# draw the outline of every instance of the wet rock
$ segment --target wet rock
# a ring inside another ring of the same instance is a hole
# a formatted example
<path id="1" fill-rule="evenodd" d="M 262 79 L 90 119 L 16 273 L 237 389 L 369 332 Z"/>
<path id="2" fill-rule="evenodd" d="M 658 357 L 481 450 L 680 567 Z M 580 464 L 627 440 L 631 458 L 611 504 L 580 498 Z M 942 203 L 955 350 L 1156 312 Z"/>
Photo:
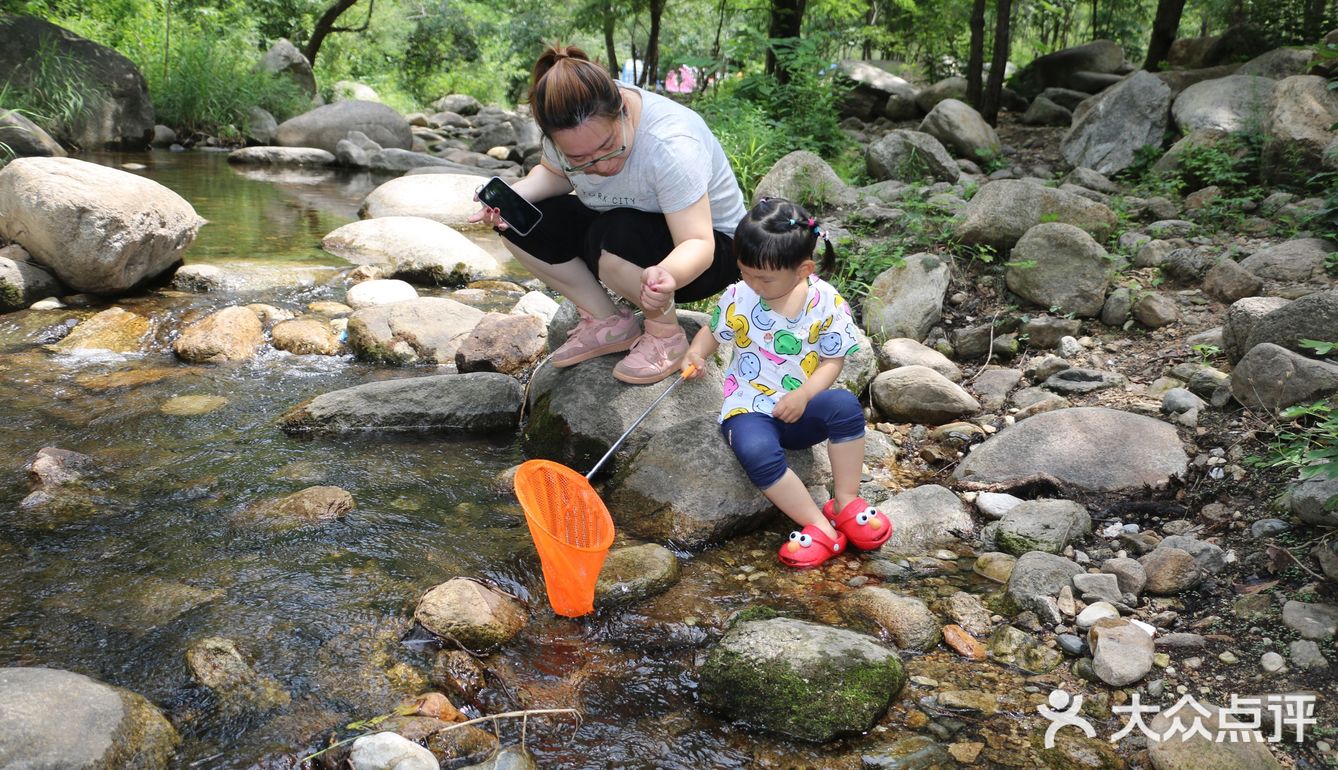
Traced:
<path id="1" fill-rule="evenodd" d="M 864 587 L 846 594 L 840 600 L 841 611 L 848 618 L 854 621 L 871 622 L 884 629 L 899 649 L 923 651 L 933 648 L 942 639 L 941 624 L 921 599 L 902 595 L 881 587 Z"/>
<path id="2" fill-rule="evenodd" d="M 27 307 L 40 299 L 62 293 L 62 288 L 53 274 L 45 268 L 32 262 L 29 254 L 18 244 L 0 247 L 0 312 L 6 312 Z M 3 125 L 4 117 L 0 112 L 0 138 L 5 134 Z"/>
<path id="3" fill-rule="evenodd" d="M 1318 644 L 1312 640 L 1297 640 L 1290 643 L 1289 652 L 1292 664 L 1303 670 L 1308 670 L 1328 667 L 1329 663 L 1322 653 Z"/>
<path id="4" fill-rule="evenodd" d="M 878 354 L 879 366 L 883 371 L 908 366 L 920 366 L 932 369 L 955 383 L 959 383 L 963 376 L 959 367 L 941 353 L 912 339 L 904 338 L 897 338 L 886 341 L 879 349 Z"/>
<path id="5" fill-rule="evenodd" d="M 960 387 L 932 369 L 920 366 L 905 366 L 879 374 L 872 383 L 872 401 L 881 414 L 891 420 L 932 424 L 940 424 L 979 412 L 980 404 Z"/>
<path id="6" fill-rule="evenodd" d="M 65 337 L 51 347 L 58 352 L 73 352 L 83 350 L 106 350 L 117 353 L 136 353 L 141 351 L 151 328 L 149 319 L 118 307 L 111 307 L 80 323 Z"/>
<path id="7" fill-rule="evenodd" d="M 374 382 L 320 395 L 292 409 L 280 419 L 280 427 L 288 434 L 321 433 L 340 433 L 372 429 L 384 431 L 425 430 L 465 433 L 484 433 L 512 429 L 518 422 L 523 390 L 514 378 L 494 373 L 472 373 L 456 375 L 438 375 Z"/>
<path id="8" fill-rule="evenodd" d="M 860 759 L 864 770 L 926 770 L 930 768 L 947 767 L 951 759 L 944 747 L 929 737 L 916 735 L 902 738 L 889 744 L 876 745 L 863 753 Z"/>
<path id="9" fill-rule="evenodd" d="M 186 327 L 174 344 L 174 351 L 179 358 L 190 363 L 222 363 L 246 361 L 252 359 L 264 345 L 264 329 L 257 315 L 244 307 L 229 307 L 216 312 Z"/>
<path id="10" fill-rule="evenodd" d="M 1083 572 L 1082 567 L 1063 557 L 1041 552 L 1031 552 L 1023 555 L 1018 559 L 1008 579 L 1007 594 L 1019 608 L 1040 613 L 1045 610 L 1041 605 L 1045 599 L 1052 599 L 1057 596 L 1061 588 L 1071 585 L 1072 577 Z"/>
<path id="11" fill-rule="evenodd" d="M 312 319 L 295 319 L 278 322 L 271 330 L 272 345 L 277 349 L 298 355 L 321 355 L 330 356 L 339 355 L 343 349 L 341 344 L 328 323 Z"/>
<path id="12" fill-rule="evenodd" d="M 984 185 L 971 200 L 956 230 L 956 235 L 966 244 L 992 246 L 999 249 L 1010 249 L 1033 227 L 1045 219 L 1078 227 L 1086 231 L 1098 241 L 1104 241 L 1115 225 L 1115 216 L 1109 208 L 1076 195 L 1018 180 L 997 180 Z"/>
<path id="13" fill-rule="evenodd" d="M 1103 563 L 1101 569 L 1102 573 L 1114 575 L 1118 583 L 1118 588 L 1121 594 L 1127 594 L 1141 595 L 1146 584 L 1147 576 L 1142 564 L 1135 558 L 1110 558 Z"/>
<path id="14" fill-rule="evenodd" d="M 318 486 L 305 489 L 274 502 L 262 503 L 256 508 L 255 515 L 260 518 L 283 520 L 290 519 L 305 522 L 314 522 L 338 519 L 354 509 L 356 504 L 351 494 L 341 488 L 332 486 Z"/>
<path id="15" fill-rule="evenodd" d="M 0 170 L 0 210 L 6 213 L 0 221 L 0 238 L 20 243 L 36 261 L 48 267 L 62 283 L 76 291 L 110 295 L 122 293 L 167 270 L 180 259 L 204 222 L 187 201 L 165 186 L 138 175 L 73 158 L 17 158 Z"/>
<path id="16" fill-rule="evenodd" d="M 1003 551 L 1020 556 L 1030 551 L 1041 551 L 1053 554 L 1060 553 L 1071 542 L 1091 534 L 1091 518 L 1082 505 L 1066 500 L 1033 500 L 1023 502 L 1010 510 L 1000 519 L 995 539 Z"/>
<path id="17" fill-rule="evenodd" d="M 430 589 L 421 597 L 413 617 L 426 629 L 439 636 L 456 641 L 472 650 L 485 651 L 505 643 L 523 628 L 527 620 L 524 609 L 515 599 L 474 580 L 463 578 L 455 578 Z"/>
<path id="18" fill-rule="evenodd" d="M 348 760 L 353 770 L 439 770 L 439 765 L 434 755 L 428 749 L 393 732 L 382 732 L 363 736 L 353 742 L 352 750 Z"/>
<path id="19" fill-rule="evenodd" d="M 1243 405 L 1273 410 L 1311 401 L 1338 390 L 1338 365 L 1312 359 L 1271 343 L 1264 343 L 1253 346 L 1237 364 L 1230 376 L 1230 391 L 1232 396 Z"/>
<path id="20" fill-rule="evenodd" d="M 1008 554 L 993 552 L 980 554 L 973 567 L 973 572 L 997 583 L 1008 583 L 1012 572 L 1017 562 L 1016 558 Z"/>
<path id="21" fill-rule="evenodd" d="M 1203 574 L 1193 556 L 1179 548 L 1157 548 L 1139 559 L 1147 575 L 1145 591 L 1150 594 L 1166 596 L 1176 594 L 1196 586 L 1203 578 Z"/>
<path id="22" fill-rule="evenodd" d="M 6 766 L 82 770 L 98 768 L 135 768 L 139 770 L 166 770 L 181 739 L 166 718 L 143 696 L 71 672 L 52 668 L 0 667 L 0 701 L 6 705 L 0 713 L 0 758 Z"/>
<path id="23" fill-rule="evenodd" d="M 1203 767 L 1218 770 L 1280 770 L 1282 766 L 1272 755 L 1262 733 L 1237 727 L 1224 731 L 1224 724 L 1239 724 L 1236 716 L 1224 717 L 1223 711 L 1210 703 L 1199 701 L 1200 706 L 1209 712 L 1206 716 L 1182 708 L 1172 716 L 1169 710 L 1160 713 L 1147 723 L 1154 736 L 1148 738 L 1148 754 L 1154 770 L 1198 770 Z M 1191 724 L 1200 724 L 1204 732 L 1191 732 Z M 1242 742 L 1230 741 L 1229 737 L 1235 735 Z"/>
<path id="24" fill-rule="evenodd" d="M 1164 485 L 1172 475 L 1182 475 L 1189 464 L 1175 429 L 1166 423 L 1140 415 L 1097 407 L 1078 407 L 1043 413 L 1019 422 L 973 448 L 954 473 L 955 478 L 965 483 L 1011 487 L 1043 474 L 1081 489 L 1110 491 Z"/>
<path id="25" fill-rule="evenodd" d="M 535 315 L 490 313 L 482 317 L 456 352 L 455 361 L 459 372 L 491 371 L 515 376 L 526 370 L 547 353 L 547 323 Z"/>
<path id="26" fill-rule="evenodd" d="M 539 765 L 533 754 L 522 746 L 508 746 L 500 749 L 494 756 L 479 764 L 466 767 L 460 770 L 539 770 Z"/>
<path id="27" fill-rule="evenodd" d="M 865 732 L 881 717 L 906 680 L 897 652 L 870 636 L 799 620 L 776 618 L 768 620 L 738 622 L 710 652 L 700 675 L 699 694 L 702 704 L 734 722 L 815 742 L 824 742 L 840 735 Z"/>
<path id="28" fill-rule="evenodd" d="M 433 662 L 432 676 L 431 680 L 432 684 L 453 694 L 460 702 L 474 702 L 487 683 L 485 670 L 482 664 L 467 651 L 456 649 L 440 650 Z"/>
<path id="29" fill-rule="evenodd" d="M 1005 275 L 1009 290 L 1034 304 L 1083 317 L 1095 317 L 1101 312 L 1111 275 L 1105 249 L 1083 230 L 1058 222 L 1045 222 L 1027 230 L 1014 247 Z"/>
<path id="30" fill-rule="evenodd" d="M 934 546 L 953 542 L 972 531 L 973 523 L 969 513 L 955 494 L 940 485 L 927 484 L 906 490 L 883 500 L 870 500 L 871 504 L 888 515 L 893 522 L 893 534 L 880 549 L 881 553 L 891 554 L 896 553 L 907 554 L 926 553 Z"/>
<path id="31" fill-rule="evenodd" d="M 944 643 L 960 655 L 969 660 L 985 660 L 988 656 L 988 652 L 984 646 L 968 632 L 956 624 L 949 624 L 944 626 L 942 630 Z"/>
<path id="32" fill-rule="evenodd" d="M 631 603 L 662 593 L 678 581 L 681 573 L 680 561 L 672 552 L 656 543 L 614 549 L 608 554 L 601 570 L 595 589 L 595 602 L 597 607 L 605 607 Z"/>
<path id="33" fill-rule="evenodd" d="M 1000 698 L 996 695 L 976 690 L 949 690 L 937 694 L 936 699 L 941 707 L 960 712 L 976 713 L 987 716 L 998 712 L 1000 707 L 999 702 Z"/>
<path id="34" fill-rule="evenodd" d="M 97 472 L 96 462 L 90 456 L 69 450 L 52 447 L 44 447 L 38 451 L 24 467 L 31 485 L 35 489 L 56 487 L 83 481 Z"/>
<path id="35" fill-rule="evenodd" d="M 357 264 L 386 265 L 390 276 L 428 285 L 460 285 L 474 279 L 497 274 L 500 270 L 497 261 L 481 247 L 453 228 L 434 220 L 422 217 L 388 216 L 351 223 L 331 232 L 322 239 L 322 249 Z"/>
<path id="36" fill-rule="evenodd" d="M 209 413 L 217 410 L 228 404 L 228 400 L 225 396 L 198 394 L 173 397 L 159 406 L 159 413 L 172 416 L 195 416 Z"/>
<path id="37" fill-rule="evenodd" d="M 458 347 L 484 315 L 482 311 L 447 298 L 424 297 L 413 300 L 363 309 L 355 312 L 349 320 L 348 343 L 358 357 L 371 362 L 394 364 L 453 364 Z"/>
<path id="38" fill-rule="evenodd" d="M 497 753 L 499 741 L 497 736 L 486 730 L 471 726 L 465 726 L 448 729 L 437 730 L 427 736 L 425 745 L 434 755 L 441 767 L 457 768 L 463 765 L 484 762 Z"/>
<path id="39" fill-rule="evenodd" d="M 207 637 L 196 641 L 186 650 L 186 662 L 194 680 L 217 694 L 227 711 L 245 707 L 262 710 L 287 705 L 292 697 L 276 680 L 258 675 L 245 660 L 232 640 L 220 637 Z"/>
<path id="40" fill-rule="evenodd" d="M 958 591 L 944 600 L 942 609 L 947 616 L 966 631 L 974 635 L 982 635 L 987 633 L 993 624 L 990 618 L 991 614 L 975 595 L 962 591 Z"/>
<path id="41" fill-rule="evenodd" d="M 1284 624 L 1305 639 L 1324 641 L 1333 638 L 1338 631 L 1338 606 L 1289 600 L 1284 606 L 1282 616 Z"/>

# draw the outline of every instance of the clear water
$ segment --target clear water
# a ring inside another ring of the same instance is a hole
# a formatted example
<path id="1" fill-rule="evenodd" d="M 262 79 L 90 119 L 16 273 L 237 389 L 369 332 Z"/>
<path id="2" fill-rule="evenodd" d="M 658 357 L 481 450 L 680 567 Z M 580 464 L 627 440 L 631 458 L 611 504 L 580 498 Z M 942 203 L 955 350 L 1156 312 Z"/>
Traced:
<path id="1" fill-rule="evenodd" d="M 184 322 L 221 306 L 258 301 L 298 310 L 314 300 L 342 299 L 344 263 L 317 248 L 322 235 L 354 218 L 362 197 L 380 181 L 369 176 L 231 168 L 219 154 L 99 156 L 99 163 L 144 162 L 144 173 L 181 193 L 208 221 L 186 262 L 211 262 L 245 278 L 239 291 L 219 295 L 149 291 L 116 304 L 153 319 L 156 331 L 148 352 L 127 356 L 71 357 L 46 350 L 59 328 L 99 308 L 11 313 L 0 318 L 0 664 L 67 668 L 141 693 L 164 710 L 184 738 L 178 767 L 288 767 L 349 722 L 387 713 L 411 696 L 432 688 L 433 652 L 402 645 L 417 599 L 430 587 L 462 574 L 491 581 L 531 602 L 532 622 L 514 642 L 484 660 L 491 684 L 469 708 L 473 714 L 532 708 L 580 708 L 584 724 L 532 721 L 528 741 L 544 767 L 659 767 L 824 766 L 832 751 L 734 730 L 695 705 L 696 670 L 704 639 L 721 632 L 731 611 L 760 602 L 835 622 L 830 604 L 859 565 L 800 579 L 774 577 L 776 532 L 761 533 L 687 561 L 683 582 L 668 593 L 625 611 L 574 621 L 553 617 L 543 596 L 537 562 L 520 509 L 495 477 L 523 459 L 517 436 L 366 435 L 310 440 L 288 438 L 275 426 L 278 417 L 306 398 L 377 379 L 425 375 L 433 370 L 368 367 L 346 358 L 299 357 L 272 352 L 239 366 L 191 366 L 173 358 L 169 342 Z M 183 655 L 192 642 L 209 635 L 233 638 L 260 674 L 275 679 L 293 695 L 291 704 L 262 713 L 230 713 L 191 680 Z M 90 454 L 101 469 L 86 499 L 68 509 L 35 511 L 19 506 L 30 490 L 23 465 L 48 445 Z M 247 516 L 252 506 L 322 483 L 351 491 L 357 509 L 340 521 L 284 528 Z M 206 415 L 177 416 L 162 412 L 168 400 L 185 395 L 220 396 L 227 403 Z M 519 723 L 503 724 L 503 739 L 515 741 Z"/>

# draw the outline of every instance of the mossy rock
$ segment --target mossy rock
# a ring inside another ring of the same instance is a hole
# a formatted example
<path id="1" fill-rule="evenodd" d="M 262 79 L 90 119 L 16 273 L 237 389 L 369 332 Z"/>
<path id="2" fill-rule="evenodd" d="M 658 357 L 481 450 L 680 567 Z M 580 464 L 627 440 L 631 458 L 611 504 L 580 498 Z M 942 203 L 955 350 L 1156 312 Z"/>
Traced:
<path id="1" fill-rule="evenodd" d="M 736 623 L 713 649 L 703 669 L 699 687 L 702 704 L 742 726 L 770 731 L 813 742 L 826 742 L 839 736 L 865 733 L 881 717 L 906 680 L 903 666 L 895 650 L 872 636 L 800 620 L 775 618 Z"/>

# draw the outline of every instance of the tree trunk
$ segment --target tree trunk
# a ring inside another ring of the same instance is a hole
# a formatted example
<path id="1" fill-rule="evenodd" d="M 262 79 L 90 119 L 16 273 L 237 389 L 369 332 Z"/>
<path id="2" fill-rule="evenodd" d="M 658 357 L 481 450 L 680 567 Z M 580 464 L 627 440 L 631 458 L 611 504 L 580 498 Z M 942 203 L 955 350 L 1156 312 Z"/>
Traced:
<path id="1" fill-rule="evenodd" d="M 1315 41 L 1321 40 L 1328 30 L 1324 29 L 1325 9 L 1328 3 L 1324 0 L 1310 0 L 1305 7 L 1303 19 L 1303 28 L 1302 32 L 1306 40 Z"/>
<path id="2" fill-rule="evenodd" d="M 970 40 L 969 57 L 967 69 L 967 102 L 977 110 L 981 109 L 985 15 L 986 0 L 974 0 L 973 10 L 970 19 Z"/>
<path id="3" fill-rule="evenodd" d="M 358 0 L 336 0 L 335 4 L 331 6 L 321 15 L 314 28 L 310 39 L 305 47 L 303 52 L 311 66 L 315 67 L 317 54 L 325 38 L 331 33 L 337 31 L 343 31 L 335 27 L 335 23 L 342 14 L 358 2 Z"/>
<path id="4" fill-rule="evenodd" d="M 1010 48 L 1011 12 L 1011 0 L 999 0 L 996 4 L 996 23 L 993 54 L 991 62 L 991 67 L 980 110 L 982 116 L 990 125 L 997 125 L 999 107 L 1005 71 Z"/>
<path id="5" fill-rule="evenodd" d="M 644 69 L 638 84 L 645 89 L 649 83 L 649 89 L 653 90 L 657 82 L 658 61 L 658 38 L 660 31 L 662 15 L 666 4 L 666 0 L 650 0 L 650 26 L 646 48 Z"/>
<path id="6" fill-rule="evenodd" d="M 877 22 L 878 10 L 878 0 L 869 0 L 869 9 L 866 15 L 866 27 L 872 27 Z M 871 58 L 872 50 L 872 40 L 867 34 L 864 38 L 862 46 L 862 59 L 867 60 Z"/>
<path id="7" fill-rule="evenodd" d="M 1143 69 L 1149 72 L 1156 72 L 1167 58 L 1172 44 L 1177 36 L 1178 28 L 1186 0 L 1159 0 L 1147 54 Z"/>
<path id="8" fill-rule="evenodd" d="M 768 36 L 769 40 L 799 39 L 807 0 L 771 0 Z M 781 84 L 789 82 L 789 72 L 779 61 L 773 48 L 769 46 L 766 61 L 766 72 L 775 76 Z"/>
<path id="9" fill-rule="evenodd" d="M 616 19 L 610 7 L 604 16 L 603 23 L 604 40 L 608 59 L 608 68 L 611 76 L 616 80 L 620 75 L 620 68 L 618 64 L 614 39 L 614 35 Z"/>

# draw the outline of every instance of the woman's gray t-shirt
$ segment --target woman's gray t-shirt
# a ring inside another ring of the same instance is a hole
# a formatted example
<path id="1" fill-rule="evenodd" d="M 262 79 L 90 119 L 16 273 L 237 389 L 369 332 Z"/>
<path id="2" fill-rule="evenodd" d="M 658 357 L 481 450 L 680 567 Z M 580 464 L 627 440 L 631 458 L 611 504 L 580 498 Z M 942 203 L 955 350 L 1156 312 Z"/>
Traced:
<path id="1" fill-rule="evenodd" d="M 584 206 L 597 211 L 625 208 L 657 213 L 672 213 L 683 210 L 706 194 L 709 199 L 714 229 L 732 236 L 738 223 L 746 213 L 742 194 L 723 149 L 699 114 L 665 97 L 636 88 L 642 98 L 642 111 L 630 152 L 622 169 L 615 175 L 606 177 L 578 172 L 566 174 Z M 544 141 L 544 157 L 555 168 L 561 168 L 561 162 L 550 141 Z"/>

